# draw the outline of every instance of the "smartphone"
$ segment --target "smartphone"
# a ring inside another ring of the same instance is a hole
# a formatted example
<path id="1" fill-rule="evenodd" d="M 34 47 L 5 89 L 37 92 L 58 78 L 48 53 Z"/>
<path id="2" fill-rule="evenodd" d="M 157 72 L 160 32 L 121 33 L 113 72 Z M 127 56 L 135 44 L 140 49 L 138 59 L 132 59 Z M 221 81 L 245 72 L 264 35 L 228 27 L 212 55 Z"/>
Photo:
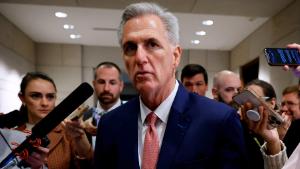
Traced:
<path id="1" fill-rule="evenodd" d="M 265 48 L 264 51 L 267 61 L 269 65 L 274 66 L 290 65 L 295 66 L 300 65 L 300 54 L 298 49 L 294 48 Z"/>
<path id="2" fill-rule="evenodd" d="M 264 106 L 266 110 L 267 110 L 269 115 L 268 118 L 268 128 L 270 129 L 275 128 L 282 124 L 284 121 L 280 114 L 271 108 L 269 106 L 265 101 L 265 99 L 261 97 L 257 96 L 255 92 L 251 90 L 247 89 L 246 89 L 237 95 L 233 97 L 233 101 L 239 105 L 243 105 L 248 102 L 250 102 L 253 106 L 253 110 L 250 110 L 246 112 L 247 117 L 251 120 L 255 121 L 259 121 L 260 120 L 260 116 L 258 112 L 257 113 L 258 107 L 260 105 Z"/>
<path id="3" fill-rule="evenodd" d="M 86 111 L 90 108 L 89 107 L 88 105 L 82 105 L 80 106 L 67 117 L 67 119 L 72 120 L 76 120 L 82 117 L 85 112 L 88 112 Z"/>

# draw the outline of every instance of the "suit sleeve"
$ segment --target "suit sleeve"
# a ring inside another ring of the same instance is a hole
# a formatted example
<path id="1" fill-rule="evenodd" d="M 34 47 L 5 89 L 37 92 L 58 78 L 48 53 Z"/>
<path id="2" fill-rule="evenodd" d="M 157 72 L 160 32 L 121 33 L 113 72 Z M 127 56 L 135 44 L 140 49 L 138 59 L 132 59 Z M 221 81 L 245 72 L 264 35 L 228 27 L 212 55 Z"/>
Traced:
<path id="1" fill-rule="evenodd" d="M 101 117 L 99 124 L 98 125 L 96 140 L 95 150 L 93 162 L 93 168 L 96 169 L 106 169 L 115 168 L 114 164 L 116 164 L 117 163 L 113 162 L 114 156 L 113 158 L 114 155 L 112 139 L 111 138 L 112 134 L 109 129 L 105 125 L 105 117 L 104 115 L 102 119 Z"/>
<path id="2" fill-rule="evenodd" d="M 226 117 L 223 122 L 222 129 L 222 140 L 220 148 L 220 167 L 218 168 L 227 169 L 243 169 L 247 168 L 247 159 L 245 145 L 244 136 L 241 123 L 237 113 L 233 110 L 231 110 L 231 111 Z"/>

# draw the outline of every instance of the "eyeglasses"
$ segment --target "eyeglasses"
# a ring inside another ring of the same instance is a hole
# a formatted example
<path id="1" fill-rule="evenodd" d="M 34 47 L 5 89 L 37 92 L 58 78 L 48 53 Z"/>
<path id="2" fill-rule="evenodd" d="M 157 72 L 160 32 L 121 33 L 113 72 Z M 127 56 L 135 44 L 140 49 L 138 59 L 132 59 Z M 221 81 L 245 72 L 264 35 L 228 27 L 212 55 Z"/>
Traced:
<path id="1" fill-rule="evenodd" d="M 287 107 L 291 107 L 296 106 L 300 103 L 295 103 L 291 101 L 284 101 L 282 102 L 281 103 L 281 107 L 282 107 L 286 105 Z"/>

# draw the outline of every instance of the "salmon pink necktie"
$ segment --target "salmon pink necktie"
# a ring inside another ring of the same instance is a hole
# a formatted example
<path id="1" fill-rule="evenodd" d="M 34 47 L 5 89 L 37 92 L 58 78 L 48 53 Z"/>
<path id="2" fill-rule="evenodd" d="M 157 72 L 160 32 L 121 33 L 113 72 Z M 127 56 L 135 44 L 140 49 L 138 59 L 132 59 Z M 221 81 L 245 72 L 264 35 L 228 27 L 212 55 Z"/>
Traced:
<path id="1" fill-rule="evenodd" d="M 156 116 L 154 112 L 152 112 L 146 116 L 146 122 L 148 126 L 145 136 L 144 143 L 143 155 L 142 164 L 142 169 L 156 169 L 156 165 L 158 157 L 159 151 L 159 143 L 157 131 L 155 125 L 156 122 L 158 117 Z"/>

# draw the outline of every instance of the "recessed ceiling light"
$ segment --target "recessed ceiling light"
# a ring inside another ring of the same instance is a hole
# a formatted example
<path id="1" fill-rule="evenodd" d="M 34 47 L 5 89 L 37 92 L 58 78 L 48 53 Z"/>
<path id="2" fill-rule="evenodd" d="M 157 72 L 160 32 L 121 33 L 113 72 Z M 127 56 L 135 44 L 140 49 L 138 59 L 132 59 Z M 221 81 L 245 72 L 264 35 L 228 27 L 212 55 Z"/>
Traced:
<path id="1" fill-rule="evenodd" d="M 55 16 L 59 18 L 66 18 L 67 16 L 67 14 L 63 12 L 55 12 Z"/>
<path id="2" fill-rule="evenodd" d="M 74 29 L 74 25 L 66 24 L 64 24 L 63 28 L 64 26 L 64 29 Z"/>
<path id="3" fill-rule="evenodd" d="M 214 23 L 213 20 L 205 20 L 201 22 L 203 23 L 201 24 L 208 26 L 214 25 L 212 24 Z"/>
<path id="4" fill-rule="evenodd" d="M 77 39 L 81 38 L 81 35 L 79 34 L 71 34 L 70 37 L 72 39 Z"/>
<path id="5" fill-rule="evenodd" d="M 198 31 L 197 30 L 196 35 L 202 36 L 206 35 L 206 32 L 204 31 Z"/>
<path id="6" fill-rule="evenodd" d="M 200 40 L 191 40 L 191 43 L 194 44 L 199 44 L 200 42 Z"/>

